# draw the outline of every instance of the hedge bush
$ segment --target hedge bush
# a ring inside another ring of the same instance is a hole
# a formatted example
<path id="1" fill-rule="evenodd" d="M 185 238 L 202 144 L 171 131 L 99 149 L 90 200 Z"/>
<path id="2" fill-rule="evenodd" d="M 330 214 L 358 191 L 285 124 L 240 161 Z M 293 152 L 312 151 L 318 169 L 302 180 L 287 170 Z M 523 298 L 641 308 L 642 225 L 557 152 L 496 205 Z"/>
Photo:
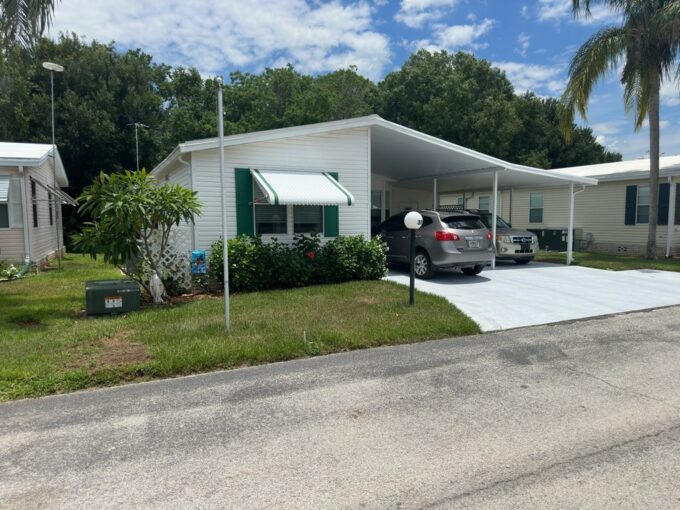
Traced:
<path id="1" fill-rule="evenodd" d="M 230 291 L 235 292 L 246 292 L 277 288 L 290 288 L 319 284 L 336 283 L 353 280 L 381 279 L 386 273 L 386 244 L 378 238 L 367 240 L 360 236 L 339 237 L 322 244 L 319 235 L 307 236 L 297 235 L 292 245 L 282 243 L 275 239 L 264 243 L 261 238 L 243 235 L 228 241 Z M 223 242 L 221 238 L 213 244 L 208 259 L 208 278 L 221 289 L 223 280 Z"/>

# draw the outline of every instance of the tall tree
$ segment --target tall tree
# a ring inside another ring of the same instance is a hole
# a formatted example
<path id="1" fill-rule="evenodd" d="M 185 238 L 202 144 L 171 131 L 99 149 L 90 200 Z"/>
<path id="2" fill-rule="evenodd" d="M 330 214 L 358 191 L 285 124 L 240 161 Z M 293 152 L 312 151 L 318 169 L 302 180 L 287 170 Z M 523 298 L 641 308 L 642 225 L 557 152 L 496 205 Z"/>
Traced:
<path id="1" fill-rule="evenodd" d="M 576 110 L 583 118 L 587 118 L 587 106 L 593 87 L 606 73 L 617 69 L 622 62 L 621 82 L 624 88 L 623 100 L 626 111 L 633 113 L 635 129 L 639 131 L 645 119 L 649 120 L 650 167 L 649 185 L 650 189 L 650 207 L 646 255 L 650 260 L 657 257 L 656 241 L 659 181 L 660 134 L 660 90 L 663 79 L 677 80 L 679 76 L 676 60 L 680 46 L 680 34 L 677 29 L 680 18 L 680 0 L 572 0 L 574 16 L 590 16 L 590 5 L 597 3 L 604 4 L 622 17 L 621 25 L 602 28 L 583 44 L 573 57 L 569 70 L 569 80 L 561 101 L 562 105 L 561 119 L 563 131 L 568 138 L 573 131 L 573 121 Z"/>
<path id="2" fill-rule="evenodd" d="M 25 46 L 31 46 L 44 32 L 50 26 L 55 7 L 60 0 L 0 0 L 0 41 L 7 45 L 17 42 Z"/>

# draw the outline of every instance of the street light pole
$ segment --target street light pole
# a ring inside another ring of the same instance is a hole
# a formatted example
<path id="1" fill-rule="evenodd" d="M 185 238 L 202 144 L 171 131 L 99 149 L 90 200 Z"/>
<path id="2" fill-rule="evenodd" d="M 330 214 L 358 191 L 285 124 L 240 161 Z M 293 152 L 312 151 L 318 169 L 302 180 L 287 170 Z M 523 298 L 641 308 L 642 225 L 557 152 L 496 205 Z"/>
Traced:
<path id="1" fill-rule="evenodd" d="M 54 72 L 64 72 L 64 67 L 58 64 L 51 62 L 43 62 L 42 67 L 50 72 L 51 96 L 51 120 L 52 142 L 52 157 L 53 175 L 55 186 L 56 184 L 56 150 L 55 127 L 55 112 L 54 89 Z M 56 227 L 58 268 L 61 269 L 61 244 L 59 227 L 60 221 L 60 204 L 57 196 L 54 200 Z M 52 205 L 48 200 L 48 207 L 52 207 Z"/>
<path id="2" fill-rule="evenodd" d="M 136 158 L 136 169 L 138 173 L 139 171 L 139 151 L 138 128 L 141 127 L 149 129 L 148 128 L 150 127 L 142 123 L 136 122 L 133 123 L 129 123 L 128 126 L 130 126 L 134 125 L 135 131 L 135 136 Z"/>
<path id="3" fill-rule="evenodd" d="M 221 193 L 222 223 L 223 257 L 223 281 L 225 308 L 225 326 L 227 331 L 230 331 L 230 314 L 229 291 L 228 252 L 227 227 L 227 211 L 226 206 L 225 183 L 224 140 L 223 111 L 223 97 L 222 78 L 218 77 L 216 81 L 218 85 L 217 100 L 218 134 L 218 143 L 220 175 Z"/>

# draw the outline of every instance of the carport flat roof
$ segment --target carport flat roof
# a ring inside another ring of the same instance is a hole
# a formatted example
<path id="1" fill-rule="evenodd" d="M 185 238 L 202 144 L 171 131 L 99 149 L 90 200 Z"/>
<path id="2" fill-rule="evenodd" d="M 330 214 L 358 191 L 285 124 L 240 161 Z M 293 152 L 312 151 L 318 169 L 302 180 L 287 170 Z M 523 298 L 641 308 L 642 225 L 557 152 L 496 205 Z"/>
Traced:
<path id="1" fill-rule="evenodd" d="M 355 128 L 369 128 L 371 139 L 371 172 L 398 181 L 409 181 L 409 187 L 427 189 L 431 187 L 433 178 L 437 178 L 443 192 L 448 181 L 458 189 L 485 189 L 489 187 L 490 176 L 494 171 L 499 170 L 499 188 L 515 187 L 547 187 L 573 184 L 596 185 L 597 179 L 583 176 L 563 174 L 558 171 L 547 171 L 508 162 L 386 120 L 376 114 L 363 117 L 227 136 L 223 139 L 225 147 L 237 145 L 289 138 Z M 184 153 L 218 148 L 218 138 L 185 142 L 177 146 L 169 156 L 154 169 L 152 173 L 159 173 Z"/>

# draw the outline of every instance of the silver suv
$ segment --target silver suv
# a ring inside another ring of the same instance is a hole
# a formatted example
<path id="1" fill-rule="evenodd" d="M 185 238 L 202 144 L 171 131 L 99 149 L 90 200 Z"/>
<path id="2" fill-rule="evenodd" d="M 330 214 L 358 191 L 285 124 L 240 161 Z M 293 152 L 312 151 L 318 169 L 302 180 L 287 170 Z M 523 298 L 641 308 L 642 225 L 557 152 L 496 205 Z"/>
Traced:
<path id="1" fill-rule="evenodd" d="M 536 235 L 531 232 L 521 229 L 514 228 L 499 216 L 497 216 L 496 241 L 497 252 L 496 257 L 497 260 L 513 260 L 518 264 L 526 264 L 532 261 L 539 249 L 538 239 Z M 467 211 L 480 217 L 485 226 L 491 230 L 492 218 L 492 214 L 487 211 L 480 211 L 472 209 Z"/>
<path id="2" fill-rule="evenodd" d="M 437 269 L 458 268 L 467 275 L 477 275 L 494 259 L 494 253 L 491 234 L 481 220 L 479 216 L 462 211 L 451 212 L 423 210 L 418 212 L 423 216 L 423 225 L 416 233 L 415 275 L 419 278 L 426 279 L 431 277 Z M 398 263 L 409 263 L 410 233 L 404 225 L 404 216 L 410 211 L 406 211 L 389 218 L 380 225 L 380 234 L 389 247 L 387 257 L 389 262 Z"/>

